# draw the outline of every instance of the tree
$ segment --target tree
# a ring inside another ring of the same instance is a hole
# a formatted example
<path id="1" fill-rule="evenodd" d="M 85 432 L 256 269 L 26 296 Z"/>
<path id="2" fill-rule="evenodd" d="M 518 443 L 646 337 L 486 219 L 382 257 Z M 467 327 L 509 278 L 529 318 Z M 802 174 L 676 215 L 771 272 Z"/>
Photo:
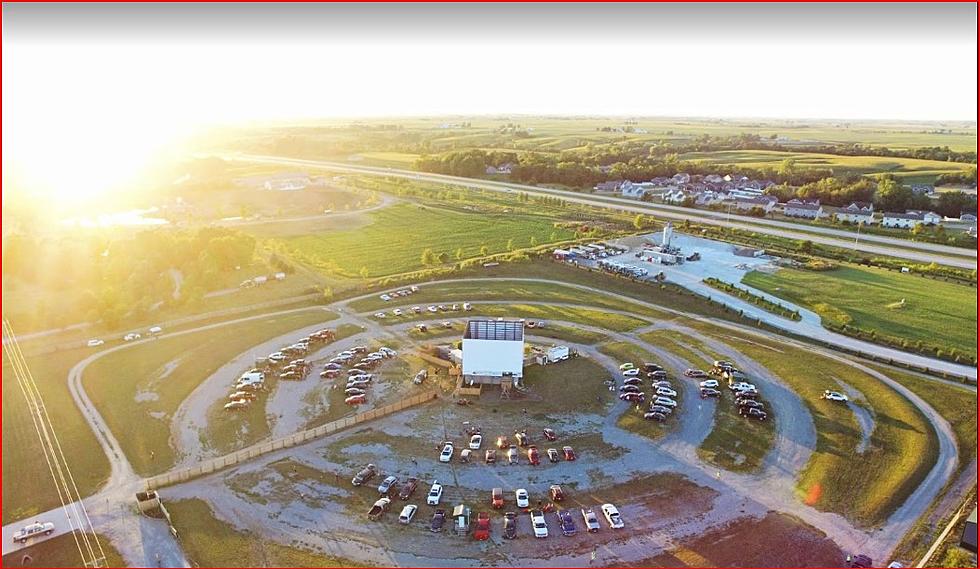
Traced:
<path id="1" fill-rule="evenodd" d="M 911 232 L 913 236 L 918 236 L 922 235 L 925 231 L 925 227 L 923 223 L 918 223 L 913 226 Z"/>
<path id="2" fill-rule="evenodd" d="M 480 254 L 481 256 L 485 256 L 487 255 L 489 250 L 487 245 L 482 245 L 480 248 Z"/>
<path id="3" fill-rule="evenodd" d="M 640 230 L 644 227 L 644 222 L 642 214 L 637 214 L 634 219 L 633 221 L 633 225 L 635 229 Z"/>
<path id="4" fill-rule="evenodd" d="M 530 238 L 529 243 L 530 241 L 530 246 L 533 247 L 537 245 L 538 243 L 536 236 L 532 235 Z"/>
<path id="5" fill-rule="evenodd" d="M 808 254 L 812 252 L 813 245 L 812 241 L 808 240 L 802 240 L 798 242 L 797 248 L 800 252 Z"/>
<path id="6" fill-rule="evenodd" d="M 433 251 L 430 247 L 423 250 L 421 257 L 421 264 L 424 266 L 429 266 L 435 262 L 435 256 Z"/>
<path id="7" fill-rule="evenodd" d="M 509 239 L 506 244 L 506 250 L 508 251 L 512 251 L 514 247 L 513 239 Z"/>

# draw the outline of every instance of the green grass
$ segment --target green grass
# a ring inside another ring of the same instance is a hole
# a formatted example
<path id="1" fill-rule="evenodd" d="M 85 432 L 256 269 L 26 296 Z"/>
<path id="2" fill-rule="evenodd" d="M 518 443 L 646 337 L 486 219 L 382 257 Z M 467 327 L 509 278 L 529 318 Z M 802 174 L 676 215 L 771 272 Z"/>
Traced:
<path id="1" fill-rule="evenodd" d="M 869 527 L 882 523 L 916 488 L 935 462 L 938 452 L 938 440 L 924 415 L 905 398 L 876 379 L 845 364 L 799 348 L 753 337 L 748 342 L 743 335 L 718 332 L 698 323 L 691 325 L 733 346 L 768 369 L 798 393 L 812 416 L 817 433 L 817 445 L 809 461 L 797 479 L 797 487 L 803 500 L 819 509 L 839 513 L 861 525 Z M 865 454 L 857 455 L 854 451 L 862 438 L 860 428 L 852 412 L 846 406 L 833 404 L 819 399 L 823 390 L 837 385 L 835 378 L 839 378 L 863 394 L 875 416 L 875 427 Z"/>
<path id="2" fill-rule="evenodd" d="M 392 325 L 408 321 L 424 322 L 434 320 L 454 319 L 464 317 L 468 318 L 481 316 L 490 317 L 519 318 L 550 321 L 555 320 L 583 324 L 620 332 L 628 331 L 648 324 L 648 322 L 635 317 L 588 308 L 572 306 L 533 305 L 514 303 L 516 304 L 474 304 L 472 311 L 456 313 L 430 313 L 426 311 L 421 314 L 408 314 L 397 318 L 375 319 L 383 325 Z"/>
<path id="3" fill-rule="evenodd" d="M 610 400 L 610 394 L 602 381 L 608 376 L 603 367 L 583 356 L 547 366 L 530 366 L 525 369 L 523 382 L 532 393 L 542 399 L 534 404 L 536 412 L 567 412 L 572 409 L 585 413 L 602 413 Z"/>
<path id="4" fill-rule="evenodd" d="M 158 474 L 173 466 L 175 458 L 170 442 L 170 420 L 183 400 L 203 381 L 224 363 L 264 341 L 300 328 L 336 318 L 335 314 L 317 309 L 279 316 L 273 316 L 141 344 L 102 357 L 87 368 L 84 378 L 88 394 L 117 438 L 136 472 L 145 475 Z M 155 392 L 157 399 L 137 402 L 137 394 L 148 391 Z"/>
<path id="5" fill-rule="evenodd" d="M 208 567 L 340 567 L 363 566 L 363 563 L 329 556 L 302 548 L 282 544 L 249 532 L 239 531 L 224 521 L 217 519 L 207 502 L 197 499 L 187 499 L 168 503 L 167 507 L 170 512 L 186 555 L 195 566 Z"/>
<path id="6" fill-rule="evenodd" d="M 445 253 L 447 262 L 455 262 L 457 249 L 462 249 L 462 259 L 480 256 L 481 248 L 486 246 L 488 254 L 505 252 L 509 242 L 514 249 L 530 247 L 532 239 L 539 245 L 574 238 L 574 232 L 553 226 L 557 219 L 546 216 L 509 213 L 483 213 L 477 216 L 470 212 L 409 204 L 398 204 L 368 213 L 372 222 L 368 225 L 357 229 L 290 237 L 278 240 L 294 259 L 323 272 L 350 278 L 367 277 L 374 278 L 408 272 L 423 268 L 421 260 L 423 251 L 430 248 L 436 254 Z"/>
<path id="7" fill-rule="evenodd" d="M 875 330 L 879 336 L 890 336 L 908 339 L 910 344 L 921 341 L 925 345 L 940 345 L 945 349 L 954 348 L 961 353 L 976 357 L 977 303 L 977 290 L 973 288 L 875 268 L 843 267 L 821 272 L 785 268 L 772 273 L 750 272 L 741 282 L 810 309 L 821 315 L 825 326 L 829 323 L 838 326 L 845 324 L 866 330 Z M 888 308 L 905 299 L 905 305 L 900 308 Z"/>
<path id="8" fill-rule="evenodd" d="M 9 522 L 26 518 L 61 505 L 23 395 L 5 359 L 3 369 L 2 434 L 3 482 L 3 518 Z M 27 363 L 46 407 L 55 425 L 55 430 L 72 471 L 80 494 L 84 497 L 92 494 L 109 477 L 109 464 L 94 435 L 73 401 L 67 387 L 67 375 L 73 365 L 92 353 L 92 349 L 85 348 L 36 356 L 27 356 Z"/>
<path id="9" fill-rule="evenodd" d="M 674 330 L 657 330 L 643 334 L 639 337 L 649 343 L 660 345 L 665 349 L 672 352 L 678 356 L 701 369 L 711 365 L 705 358 L 694 350 L 704 354 L 710 357 L 710 350 L 700 341 L 690 336 Z M 670 344 L 664 344 L 662 340 L 667 340 Z"/>
<path id="10" fill-rule="evenodd" d="M 574 343 L 589 345 L 593 345 L 608 339 L 606 335 L 598 332 L 567 326 L 554 324 L 545 328 L 525 329 L 525 334 L 531 336 L 536 336 L 566 341 Z"/>
<path id="11" fill-rule="evenodd" d="M 2 567 L 27 567 L 78 568 L 84 567 L 83 563 L 72 534 L 65 534 L 44 541 L 2 557 Z M 105 554 L 106 560 L 100 567 L 127 567 L 121 555 L 111 544 L 105 536 L 98 534 L 96 536 Z M 28 563 L 22 563 L 23 557 L 28 554 L 33 560 Z"/>
<path id="12" fill-rule="evenodd" d="M 387 303 L 376 296 L 351 302 L 351 308 L 360 312 L 369 312 L 382 311 L 389 306 L 422 305 L 445 303 L 460 303 L 466 301 L 528 301 L 578 304 L 623 311 L 628 311 L 641 315 L 660 318 L 670 316 L 663 311 L 618 298 L 608 296 L 591 291 L 549 282 L 536 282 L 500 280 L 496 281 L 483 281 L 423 284 L 419 291 L 407 297 L 401 297 Z"/>

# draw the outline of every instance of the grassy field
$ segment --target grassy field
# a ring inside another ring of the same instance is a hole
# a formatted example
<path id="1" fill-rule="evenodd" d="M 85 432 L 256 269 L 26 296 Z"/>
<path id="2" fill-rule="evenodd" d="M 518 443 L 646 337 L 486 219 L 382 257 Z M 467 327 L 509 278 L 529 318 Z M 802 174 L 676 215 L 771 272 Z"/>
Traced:
<path id="1" fill-rule="evenodd" d="M 427 322 L 425 321 L 482 316 L 489 317 L 520 318 L 549 321 L 554 320 L 582 324 L 620 332 L 628 331 L 648 324 L 648 322 L 635 317 L 589 308 L 569 306 L 534 305 L 516 303 L 512 304 L 474 304 L 471 312 L 437 313 L 408 314 L 401 317 L 389 317 L 385 319 L 377 319 L 381 324 L 390 325 L 408 321 Z"/>
<path id="2" fill-rule="evenodd" d="M 237 530 L 229 524 L 216 518 L 210 507 L 204 500 L 188 499 L 168 503 L 167 507 L 170 512 L 186 555 L 195 566 L 208 567 L 339 567 L 362 566 L 349 560 L 333 557 L 266 539 L 250 532 Z"/>
<path id="3" fill-rule="evenodd" d="M 530 366 L 525 369 L 523 382 L 532 393 L 541 397 L 541 401 L 534 405 L 536 412 L 567 412 L 571 410 L 583 413 L 602 413 L 610 399 L 610 394 L 602 381 L 608 376 L 604 369 L 594 361 L 584 357 L 579 357 L 548 366 Z"/>
<path id="4" fill-rule="evenodd" d="M 943 349 L 954 348 L 961 353 L 976 357 L 977 303 L 977 289 L 875 268 L 842 267 L 831 271 L 819 272 L 785 268 L 772 273 L 750 272 L 741 282 L 817 312 L 825 323 L 846 324 L 866 330 L 876 330 L 877 334 L 907 338 L 910 344 L 920 341 L 926 345 L 942 345 Z"/>
<path id="5" fill-rule="evenodd" d="M 2 507 L 3 519 L 9 522 L 25 518 L 58 506 L 60 502 L 50 475 L 23 395 L 5 359 L 3 368 L 2 415 L 3 502 Z M 77 349 L 27 358 L 27 363 L 47 409 L 54 422 L 56 433 L 72 470 L 79 491 L 83 497 L 92 494 L 109 476 L 109 464 L 96 439 L 73 401 L 67 387 L 67 375 L 72 365 L 92 353 L 92 349 Z"/>
<path id="6" fill-rule="evenodd" d="M 410 296 L 386 302 L 376 296 L 352 302 L 351 308 L 363 312 L 383 310 L 388 307 L 402 305 L 426 305 L 436 303 L 474 301 L 530 301 L 581 304 L 599 308 L 626 311 L 645 316 L 660 318 L 669 317 L 667 313 L 650 307 L 589 291 L 547 282 L 507 281 L 501 280 L 492 282 L 483 281 L 442 283 L 421 286 L 420 291 Z"/>
<path id="7" fill-rule="evenodd" d="M 816 447 L 807 465 L 797 478 L 797 487 L 803 500 L 819 509 L 839 513 L 861 525 L 869 527 L 882 523 L 918 485 L 935 462 L 938 450 L 936 435 L 921 412 L 906 399 L 876 379 L 847 365 L 802 349 L 775 342 L 715 331 L 700 324 L 694 324 L 708 334 L 733 345 L 742 353 L 763 365 L 798 393 L 811 414 L 818 434 Z M 835 379 L 840 379 L 863 394 L 876 422 L 867 450 L 859 458 L 855 451 L 861 439 L 861 431 L 852 411 L 846 407 L 823 401 L 819 397 L 824 389 L 837 386 Z"/>
<path id="8" fill-rule="evenodd" d="M 372 222 L 363 228 L 282 238 L 278 240 L 289 254 L 306 265 L 327 273 L 353 278 L 362 277 L 374 278 L 402 273 L 422 268 L 422 254 L 427 248 L 438 254 L 445 254 L 447 262 L 454 262 L 459 251 L 462 259 L 480 256 L 481 248 L 485 247 L 488 255 L 508 251 L 508 244 L 515 249 L 540 244 L 571 239 L 574 235 L 572 231 L 554 226 L 555 219 L 546 216 L 509 214 L 483 214 L 478 216 L 468 212 L 407 204 L 398 204 L 369 213 Z"/>
<path id="9" fill-rule="evenodd" d="M 200 383 L 227 361 L 264 341 L 287 333 L 292 330 L 332 320 L 337 315 L 318 309 L 284 315 L 267 317 L 142 344 L 102 357 L 87 368 L 84 378 L 88 394 L 117 438 L 136 472 L 145 475 L 157 474 L 173 466 L 175 458 L 170 442 L 170 420 L 181 403 Z"/>
<path id="10" fill-rule="evenodd" d="M 570 326 L 564 326 L 555 324 L 544 328 L 537 328 L 533 330 L 525 330 L 526 336 L 537 336 L 588 345 L 593 345 L 608 339 L 607 335 L 596 332 L 582 329 Z"/>
<path id="11" fill-rule="evenodd" d="M 942 173 L 964 172 L 974 165 L 940 161 L 889 157 L 865 156 L 845 156 L 787 151 L 783 152 L 759 150 L 742 150 L 686 153 L 679 156 L 680 159 L 698 161 L 710 164 L 753 168 L 778 167 L 783 160 L 791 157 L 799 168 L 831 168 L 836 175 L 854 174 L 859 175 L 882 173 L 892 173 L 901 178 L 930 179 Z"/>
<path id="12" fill-rule="evenodd" d="M 5 555 L 2 559 L 2 567 L 35 567 L 58 568 L 80 568 L 84 566 L 72 534 L 65 534 L 36 544 L 12 554 Z M 105 563 L 99 566 L 106 567 L 127 567 L 122 557 L 105 536 L 96 534 L 106 558 Z M 22 562 L 25 555 L 31 556 L 31 561 L 26 563 Z"/>

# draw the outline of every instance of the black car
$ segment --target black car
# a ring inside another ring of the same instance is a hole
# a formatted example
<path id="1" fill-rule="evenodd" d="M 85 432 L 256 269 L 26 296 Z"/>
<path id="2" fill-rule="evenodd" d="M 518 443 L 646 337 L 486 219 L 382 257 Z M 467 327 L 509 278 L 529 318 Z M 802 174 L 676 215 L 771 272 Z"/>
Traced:
<path id="1" fill-rule="evenodd" d="M 559 510 L 557 514 L 563 535 L 568 536 L 576 535 L 577 531 L 571 511 L 567 510 Z"/>
<path id="2" fill-rule="evenodd" d="M 619 391 L 625 393 L 637 393 L 641 391 L 640 387 L 636 385 L 623 385 Z"/>
<path id="3" fill-rule="evenodd" d="M 760 420 L 767 420 L 767 413 L 761 409 L 755 408 L 747 408 L 743 407 L 739 409 L 739 414 L 747 418 L 752 418 Z"/>
<path id="4" fill-rule="evenodd" d="M 644 414 L 644 419 L 649 420 L 654 420 L 658 422 L 663 422 L 667 420 L 667 415 L 659 412 L 649 412 Z"/>
<path id="5" fill-rule="evenodd" d="M 672 408 L 666 406 L 653 404 L 649 407 L 649 412 L 662 413 L 660 414 L 668 415 L 672 414 Z"/>
<path id="6" fill-rule="evenodd" d="M 646 374 L 648 378 L 659 380 L 662 379 L 667 379 L 667 372 L 663 370 L 658 370 Z"/>
<path id="7" fill-rule="evenodd" d="M 623 381 L 624 385 L 628 385 L 637 386 L 642 385 L 642 379 L 635 377 L 631 377 L 633 378 L 627 378 Z"/>
<path id="8" fill-rule="evenodd" d="M 504 516 L 503 537 L 506 539 L 515 539 L 517 536 L 517 514 L 514 512 L 507 512 Z"/>
<path id="9" fill-rule="evenodd" d="M 700 388 L 700 394 L 701 398 L 714 397 L 720 397 L 720 391 L 716 389 L 710 388 Z"/>
<path id="10" fill-rule="evenodd" d="M 643 363 L 643 370 L 648 373 L 658 371 L 663 371 L 663 367 L 657 364 L 653 363 Z"/>
<path id="11" fill-rule="evenodd" d="M 847 562 L 846 567 L 859 568 L 867 568 L 872 567 L 873 563 L 871 558 L 863 554 L 859 554 L 857 555 L 848 555 L 846 561 Z"/>
<path id="12" fill-rule="evenodd" d="M 324 365 L 324 369 L 327 370 L 338 370 L 343 368 L 344 367 L 340 364 L 335 362 L 331 362 Z"/>
<path id="13" fill-rule="evenodd" d="M 417 488 L 418 482 L 418 478 L 414 477 L 409 477 L 402 486 L 399 493 L 399 499 L 407 501 Z"/>
<path id="14" fill-rule="evenodd" d="M 749 399 L 742 399 L 737 401 L 737 405 L 741 408 L 757 408 L 764 411 L 764 406 L 761 402 Z"/>
<path id="15" fill-rule="evenodd" d="M 753 400 L 757 399 L 759 395 L 758 392 L 748 390 L 740 392 L 736 395 L 736 401 L 741 400 Z"/>
<path id="16" fill-rule="evenodd" d="M 444 509 L 437 509 L 434 514 L 431 520 L 429 528 L 431 532 L 441 532 L 444 525 L 445 524 L 446 514 Z"/>

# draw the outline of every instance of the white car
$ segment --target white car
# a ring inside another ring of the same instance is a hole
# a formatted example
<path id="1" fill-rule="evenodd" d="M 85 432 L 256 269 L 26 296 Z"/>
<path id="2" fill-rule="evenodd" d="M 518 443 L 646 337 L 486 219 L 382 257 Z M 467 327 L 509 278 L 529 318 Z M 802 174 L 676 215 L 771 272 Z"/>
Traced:
<path id="1" fill-rule="evenodd" d="M 527 489 L 517 489 L 515 492 L 516 503 L 518 508 L 525 508 L 529 507 L 529 495 Z"/>
<path id="2" fill-rule="evenodd" d="M 708 388 L 717 389 L 720 383 L 716 380 L 712 379 L 711 380 L 707 380 L 699 382 L 699 387 L 704 388 Z"/>
<path id="3" fill-rule="evenodd" d="M 534 510 L 530 512 L 530 516 L 535 538 L 548 538 L 548 530 L 544 515 L 540 510 Z"/>
<path id="4" fill-rule="evenodd" d="M 466 311 L 471 311 L 472 309 L 472 304 L 468 302 L 464 302 L 466 303 L 463 303 L 463 310 Z"/>
<path id="5" fill-rule="evenodd" d="M 651 405 L 661 405 L 667 407 L 673 408 L 677 406 L 677 402 L 674 400 L 667 397 L 661 396 L 657 396 L 651 403 Z"/>
<path id="6" fill-rule="evenodd" d="M 395 309 L 392 311 L 394 316 L 401 316 L 403 315 L 403 311 L 400 309 Z"/>
<path id="7" fill-rule="evenodd" d="M 639 370 L 634 368 L 635 369 L 629 369 L 622 372 L 623 377 L 629 378 L 630 377 L 637 377 L 641 374 Z"/>
<path id="8" fill-rule="evenodd" d="M 411 285 L 413 286 L 410 286 L 410 291 L 414 293 L 414 292 L 418 292 L 420 290 L 419 286 L 415 285 Z"/>
<path id="9" fill-rule="evenodd" d="M 100 339 L 90 339 L 87 343 L 88 348 L 89 347 L 97 347 L 102 345 L 105 343 L 104 340 Z"/>
<path id="10" fill-rule="evenodd" d="M 407 525 L 411 522 L 418 509 L 416 505 L 411 504 L 405 506 L 402 510 L 400 514 L 398 519 L 399 523 Z"/>
<path id="11" fill-rule="evenodd" d="M 128 333 L 123 337 L 124 341 L 128 341 L 127 342 L 131 341 L 140 340 L 142 336 L 138 333 Z"/>
<path id="12" fill-rule="evenodd" d="M 752 384 L 744 382 L 738 382 L 730 385 L 730 390 L 735 391 L 743 391 L 747 390 L 756 391 L 756 387 Z"/>
<path id="13" fill-rule="evenodd" d="M 55 526 L 52 522 L 46 522 L 42 523 L 36 522 L 26 526 L 16 532 L 13 537 L 14 543 L 24 542 L 33 537 L 40 535 L 49 535 L 54 532 Z"/>
<path id="14" fill-rule="evenodd" d="M 379 298 L 384 301 L 387 302 L 391 300 L 391 296 L 388 294 L 381 294 Z"/>
<path id="15" fill-rule="evenodd" d="M 834 391 L 829 390 L 825 390 L 821 398 L 828 400 L 838 402 L 845 402 L 849 401 L 848 396 L 842 393 Z"/>
<path id="16" fill-rule="evenodd" d="M 660 396 L 673 398 L 677 396 L 677 392 L 672 389 L 664 387 L 661 387 L 656 389 L 656 395 Z"/>
<path id="17" fill-rule="evenodd" d="M 440 454 L 439 458 L 439 462 L 446 463 L 450 462 L 454 451 L 454 447 L 452 443 L 446 443 L 443 448 Z"/>
<path id="18" fill-rule="evenodd" d="M 437 482 L 439 481 L 434 481 L 427 496 L 426 501 L 427 505 L 435 506 L 439 505 L 443 491 L 443 486 Z"/>
<path id="19" fill-rule="evenodd" d="M 158 326 L 155 326 L 148 329 L 149 334 L 154 335 L 158 335 L 162 333 L 163 331 L 162 327 Z"/>
<path id="20" fill-rule="evenodd" d="M 379 312 L 374 315 L 377 318 L 382 319 L 386 318 L 386 314 L 383 312 Z"/>
<path id="21" fill-rule="evenodd" d="M 595 533 L 601 528 L 597 516 L 591 508 L 588 509 L 582 508 L 581 511 L 585 526 L 587 531 L 591 533 Z"/>
<path id="22" fill-rule="evenodd" d="M 435 305 L 431 305 L 427 307 L 427 311 L 431 313 L 437 313 L 438 311 L 437 307 Z"/>
<path id="23" fill-rule="evenodd" d="M 417 313 L 417 314 L 422 312 L 422 308 L 419 306 L 414 306 L 410 309 L 415 313 Z"/>
<path id="24" fill-rule="evenodd" d="M 611 529 L 622 529 L 624 525 L 619 512 L 617 508 L 612 504 L 607 503 L 601 506 L 601 510 Z"/>
<path id="25" fill-rule="evenodd" d="M 476 450 L 480 450 L 482 443 L 482 435 L 478 434 L 474 434 L 471 438 L 469 442 L 469 449 Z"/>

